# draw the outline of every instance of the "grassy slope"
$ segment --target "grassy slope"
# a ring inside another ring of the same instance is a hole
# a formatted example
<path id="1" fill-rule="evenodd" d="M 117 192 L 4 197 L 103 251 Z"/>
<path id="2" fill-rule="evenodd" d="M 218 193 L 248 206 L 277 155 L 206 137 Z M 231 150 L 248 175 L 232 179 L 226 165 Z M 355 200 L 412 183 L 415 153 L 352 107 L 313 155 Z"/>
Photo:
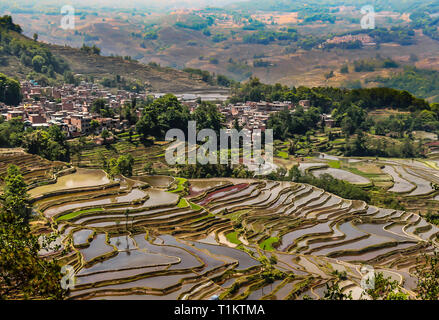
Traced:
<path id="1" fill-rule="evenodd" d="M 212 35 L 219 33 L 228 34 L 229 40 L 219 43 L 214 43 L 211 37 L 205 37 L 201 31 L 175 27 L 174 23 L 179 19 L 180 15 L 154 15 L 143 18 L 126 14 L 119 16 L 114 13 L 107 13 L 102 16 L 96 17 L 89 15 L 83 20 L 77 20 L 77 30 L 98 37 L 94 42 L 107 54 L 139 56 L 140 61 L 146 63 L 151 61 L 180 68 L 188 67 L 199 68 L 228 76 L 237 80 L 245 80 L 248 70 L 268 84 L 279 82 L 287 85 L 324 86 L 339 86 L 360 79 L 363 86 L 370 87 L 380 85 L 374 82 L 366 83 L 366 80 L 374 79 L 378 76 L 387 77 L 403 69 L 378 69 L 373 72 L 353 72 L 352 64 L 353 60 L 374 58 L 378 54 L 384 57 L 391 57 L 402 66 L 414 64 L 408 60 L 412 53 L 419 57 L 416 67 L 439 70 L 439 59 L 437 55 L 439 43 L 425 36 L 418 30 L 416 35 L 417 45 L 409 46 L 400 46 L 393 43 L 381 45 L 379 49 L 374 47 L 357 50 L 348 50 L 334 49 L 330 51 L 315 50 L 307 51 L 299 50 L 295 53 L 287 53 L 288 42 L 274 42 L 269 45 L 249 44 L 242 43 L 242 36 L 253 31 L 242 31 L 242 25 L 218 24 L 210 27 Z M 153 69 L 113 58 L 95 61 L 93 57 L 85 57 L 75 53 L 71 57 L 70 48 L 56 47 L 52 50 L 57 51 L 75 66 L 74 71 L 80 73 L 89 73 L 99 77 L 112 75 L 114 71 L 128 78 L 137 78 L 151 82 L 153 92 L 163 88 L 172 91 L 182 91 L 192 87 L 205 86 L 203 82 L 191 80 L 186 74 L 166 69 Z M 59 23 L 58 17 L 45 15 L 37 18 L 28 14 L 15 14 L 16 21 L 32 28 L 25 31 L 29 35 L 36 31 L 44 41 L 62 44 L 66 43 L 76 47 L 80 46 L 84 41 L 82 36 L 66 32 L 52 26 Z M 358 25 L 344 20 L 332 25 L 318 23 L 300 26 L 295 23 L 267 26 L 267 30 L 277 30 L 282 27 L 292 26 L 299 30 L 300 34 L 324 35 L 330 32 L 339 33 L 358 29 Z M 157 30 L 158 40 L 145 40 L 133 37 L 131 32 L 139 32 L 143 26 L 157 24 L 152 29 Z M 253 68 L 254 55 L 262 56 L 273 65 L 267 68 Z M 350 74 L 343 74 L 339 72 L 341 66 L 346 63 L 350 64 Z M 378 18 L 377 25 L 386 27 L 391 26 L 382 18 Z M 323 76 L 331 70 L 335 72 L 335 76 L 328 80 Z M 234 40 L 230 35 L 231 30 L 238 32 Z M 228 62 L 231 57 L 238 65 L 234 66 Z M 218 64 L 210 63 L 210 58 L 218 59 Z M 243 70 L 238 66 L 248 68 Z"/>
<path id="2" fill-rule="evenodd" d="M 188 74 L 177 70 L 168 68 L 152 67 L 133 61 L 128 61 L 113 57 L 109 57 L 85 54 L 79 50 L 67 47 L 48 45 L 53 53 L 62 57 L 68 62 L 71 67 L 73 72 L 81 74 L 88 74 L 96 77 L 94 78 L 113 77 L 116 73 L 128 79 L 144 81 L 149 84 L 149 89 L 154 91 L 174 92 L 196 90 L 207 90 L 212 88 L 205 83 L 198 79 L 191 79 Z"/>
<path id="3" fill-rule="evenodd" d="M 207 85 L 206 83 L 181 71 L 169 68 L 153 67 L 134 61 L 128 61 L 120 58 L 87 54 L 75 48 L 42 43 L 40 41 L 40 45 L 48 47 L 53 54 L 63 58 L 69 65 L 72 71 L 77 74 L 92 75 L 98 80 L 107 77 L 113 78 L 117 74 L 127 79 L 138 80 L 148 84 L 149 91 L 172 92 L 203 91 L 206 90 L 211 91 L 221 89 Z M 0 66 L 0 72 L 12 77 L 20 79 L 25 79 L 27 74 L 33 70 L 25 65 L 16 57 L 7 55 L 7 66 Z M 15 37 L 29 41 L 33 41 L 25 36 L 12 32 L 9 33 Z"/>

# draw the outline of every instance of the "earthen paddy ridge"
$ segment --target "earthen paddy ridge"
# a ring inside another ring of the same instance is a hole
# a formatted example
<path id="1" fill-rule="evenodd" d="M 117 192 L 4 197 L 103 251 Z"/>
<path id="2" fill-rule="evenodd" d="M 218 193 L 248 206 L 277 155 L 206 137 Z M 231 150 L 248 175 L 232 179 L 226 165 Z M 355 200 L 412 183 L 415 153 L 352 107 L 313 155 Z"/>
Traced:
<path id="1" fill-rule="evenodd" d="M 339 284 L 345 293 L 352 292 L 354 298 L 361 297 L 361 267 L 366 264 L 398 281 L 402 290 L 413 297 L 416 284 L 414 271 L 425 253 L 430 253 L 436 248 L 439 228 L 429 223 L 414 210 L 404 211 L 378 208 L 357 200 L 346 200 L 310 185 L 252 179 L 217 178 L 189 180 L 166 175 L 119 177 L 111 182 L 100 169 L 82 169 L 49 162 L 39 162 L 34 155 L 23 163 L 25 180 L 34 182 L 29 191 L 34 208 L 33 230 L 42 238 L 50 234 L 56 234 L 58 247 L 40 252 L 42 256 L 73 266 L 77 277 L 76 286 L 69 293 L 69 299 L 207 299 L 216 294 L 222 299 L 286 299 L 323 298 L 326 290 L 326 284 L 336 279 L 338 273 L 345 271 L 348 277 Z M 435 160 L 419 161 L 356 159 L 328 159 L 322 156 L 304 160 L 301 169 L 313 171 L 314 166 L 321 169 L 334 167 L 334 161 L 345 161 L 363 169 L 377 161 L 387 179 L 389 192 L 399 192 L 408 197 L 426 197 L 436 203 L 437 191 L 430 189 L 430 182 L 436 181 L 438 172 Z M 372 184 L 384 179 L 376 173 L 367 177 Z M 341 166 L 337 169 L 361 176 L 361 170 L 353 172 Z M 267 271 L 274 275 L 274 281 L 268 280 Z M 366 182 L 358 180 L 360 185 Z"/>

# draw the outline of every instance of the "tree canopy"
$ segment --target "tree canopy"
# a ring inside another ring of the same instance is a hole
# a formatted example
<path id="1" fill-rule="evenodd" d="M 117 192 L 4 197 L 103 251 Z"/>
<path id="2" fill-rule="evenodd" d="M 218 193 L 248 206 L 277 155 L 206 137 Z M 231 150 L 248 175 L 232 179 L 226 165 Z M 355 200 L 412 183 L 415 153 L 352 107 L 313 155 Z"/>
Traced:
<path id="1" fill-rule="evenodd" d="M 5 183 L 4 192 L 0 204 L 0 299 L 61 299 L 65 296 L 65 292 L 61 287 L 61 275 L 60 268 L 56 261 L 47 260 L 40 258 L 39 251 L 43 248 L 40 244 L 37 237 L 31 233 L 28 221 L 31 211 L 29 207 L 26 191 L 27 187 L 18 167 L 12 165 L 8 167 Z"/>

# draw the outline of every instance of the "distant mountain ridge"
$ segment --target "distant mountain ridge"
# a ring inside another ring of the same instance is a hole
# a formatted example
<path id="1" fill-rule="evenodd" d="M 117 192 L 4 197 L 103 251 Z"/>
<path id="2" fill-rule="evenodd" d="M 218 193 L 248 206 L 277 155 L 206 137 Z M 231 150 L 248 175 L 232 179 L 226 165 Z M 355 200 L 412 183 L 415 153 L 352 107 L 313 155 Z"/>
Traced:
<path id="1" fill-rule="evenodd" d="M 171 92 L 175 93 L 199 91 L 223 91 L 223 88 L 212 86 L 203 81 L 201 77 L 167 67 L 162 67 L 158 65 L 146 65 L 133 60 L 120 57 L 109 57 L 66 46 L 62 46 L 44 43 L 33 40 L 23 35 L 19 26 L 13 23 L 9 16 L 4 16 L 0 22 L 0 72 L 18 80 L 28 79 L 34 77 L 62 81 L 65 72 L 67 71 L 74 75 L 81 75 L 93 78 L 99 82 L 106 78 L 111 79 L 117 77 L 123 79 L 128 83 L 140 82 L 150 92 Z"/>
<path id="2" fill-rule="evenodd" d="M 97 9 L 101 8 L 122 9 L 131 9 L 135 8 L 139 10 L 167 11 L 177 9 L 191 8 L 196 9 L 200 9 L 211 6 L 219 7 L 246 0 L 163 0 L 159 1 L 155 0 L 132 0 L 122 2 L 118 0 L 94 0 L 92 3 L 88 0 L 74 0 L 67 3 L 79 10 L 87 8 L 92 8 Z M 8 11 L 12 13 L 35 13 L 46 10 L 51 8 L 59 10 L 64 5 L 55 0 L 36 0 L 32 1 L 26 0 L 15 0 L 14 4 L 6 3 L 4 4 L 0 3 L 0 9 L 3 9 L 3 12 Z"/>

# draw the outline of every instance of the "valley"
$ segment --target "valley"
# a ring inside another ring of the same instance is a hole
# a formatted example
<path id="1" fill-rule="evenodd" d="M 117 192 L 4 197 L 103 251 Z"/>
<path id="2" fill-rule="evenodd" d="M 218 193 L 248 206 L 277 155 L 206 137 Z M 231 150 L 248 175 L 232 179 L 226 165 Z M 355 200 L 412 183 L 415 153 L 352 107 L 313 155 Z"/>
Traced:
<path id="1" fill-rule="evenodd" d="M 67 12 L 54 0 L 0 2 L 0 222 L 0 300 L 121 300 L 168 301 L 167 308 L 177 299 L 181 314 L 189 300 L 244 300 L 243 305 L 262 300 L 439 300 L 439 4 L 438 0 L 376 1 L 371 8 L 367 0 L 191 0 L 77 1 Z M 365 9 L 369 14 L 370 27 L 364 27 Z M 72 28 L 65 27 L 66 16 L 75 22 Z"/>
<path id="2" fill-rule="evenodd" d="M 32 220 L 32 229 L 42 237 L 54 234 L 60 247 L 45 251 L 43 256 L 54 258 L 75 268 L 77 282 L 68 299 L 206 299 L 216 294 L 222 299 L 324 299 L 326 284 L 336 280 L 338 272 L 347 274 L 340 284 L 343 293 L 352 292 L 354 299 L 359 299 L 361 294 L 362 265 L 366 264 L 396 281 L 403 292 L 414 298 L 416 266 L 424 253 L 431 252 L 437 244 L 438 226 L 428 223 L 420 213 L 427 202 L 437 208 L 437 192 L 429 183 L 439 181 L 438 160 L 404 161 L 397 159 L 373 159 L 339 158 L 323 154 L 299 163 L 299 169 L 309 171 L 316 175 L 322 170 L 355 184 L 380 186 L 389 192 L 399 195 L 403 202 L 413 206 L 406 211 L 379 208 L 357 200 L 347 200 L 310 185 L 266 180 L 229 178 L 187 179 L 161 175 L 146 176 L 140 173 L 129 178 L 121 176 L 112 181 L 105 179 L 105 173 L 97 169 L 58 168 L 51 183 L 28 190 L 37 215 Z M 25 180 L 29 180 L 40 167 L 26 160 L 27 169 L 22 168 Z M 140 153 L 154 155 L 167 145 L 159 144 Z M 338 173 L 331 173 L 334 162 L 344 163 Z M 8 154 L 3 153 L 2 163 L 7 164 Z M 89 160 L 81 159 L 81 166 L 87 166 Z"/>
<path id="3" fill-rule="evenodd" d="M 279 83 L 289 86 L 373 87 L 380 84 L 379 79 L 391 79 L 408 67 L 439 71 L 436 53 L 439 48 L 439 42 L 426 33 L 419 27 L 410 27 L 415 22 L 409 18 L 417 10 L 398 8 L 393 11 L 385 10 L 376 13 L 376 23 L 383 35 L 372 36 L 372 45 L 365 43 L 357 48 L 342 47 L 352 44 L 354 40 L 337 43 L 330 47 L 325 47 L 326 42 L 339 36 L 361 33 L 360 21 L 362 17 L 359 5 L 340 6 L 325 4 L 323 8 L 312 7 L 308 11 L 299 5 L 292 11 L 247 10 L 236 6 L 196 8 L 163 12 L 149 9 L 126 11 L 99 11 L 83 6 L 74 30 L 64 30 L 59 27 L 60 16 L 53 13 L 54 7 L 41 12 L 14 14 L 14 19 L 21 25 L 32 26 L 24 32 L 30 37 L 36 32 L 42 42 L 80 48 L 83 44 L 99 46 L 105 56 L 129 57 L 142 63 L 180 69 L 200 69 L 238 81 L 243 81 L 255 76 L 266 83 Z M 395 67 L 358 71 L 353 68 L 355 62 L 373 59 L 377 57 L 388 58 L 395 62 Z M 416 82 L 415 88 L 410 87 L 410 91 L 424 98 L 437 99 L 437 94 L 431 90 L 421 93 L 415 90 L 422 85 Z M 89 69 L 91 65 L 84 65 L 84 69 L 74 70 L 80 74 Z M 74 59 L 72 65 L 81 66 L 82 59 Z M 414 34 L 409 36 L 400 34 L 407 29 Z M 67 52 L 60 51 L 61 47 L 55 51 L 68 58 Z M 398 34 L 386 34 L 385 30 L 396 30 Z M 393 84 L 396 89 L 403 89 L 400 84 Z M 348 72 L 340 71 L 347 64 Z M 95 73 L 101 73 L 98 67 Z"/>

